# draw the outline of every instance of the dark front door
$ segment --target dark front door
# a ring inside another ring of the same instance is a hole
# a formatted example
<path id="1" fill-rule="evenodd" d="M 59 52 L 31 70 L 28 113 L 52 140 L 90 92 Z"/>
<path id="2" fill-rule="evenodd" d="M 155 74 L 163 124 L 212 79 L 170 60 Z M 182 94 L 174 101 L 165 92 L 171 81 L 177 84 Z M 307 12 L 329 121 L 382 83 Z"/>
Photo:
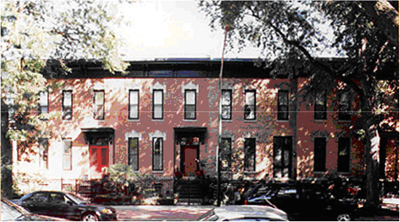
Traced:
<path id="1" fill-rule="evenodd" d="M 293 137 L 290 136 L 286 137 L 274 137 L 273 144 L 273 150 L 274 148 L 273 155 L 274 161 L 273 166 L 274 174 L 274 178 L 288 178 L 291 176 L 292 158 L 292 138 Z"/>
<path id="2" fill-rule="evenodd" d="M 182 146 L 182 165 L 183 173 L 184 175 L 189 176 L 194 175 L 198 169 L 197 158 L 198 160 L 198 151 L 199 147 L 197 146 Z"/>
<path id="3" fill-rule="evenodd" d="M 101 173 L 102 168 L 104 167 L 108 167 L 109 161 L 109 146 L 107 145 L 90 145 L 89 149 L 90 153 L 90 168 L 94 168 L 96 172 Z"/>

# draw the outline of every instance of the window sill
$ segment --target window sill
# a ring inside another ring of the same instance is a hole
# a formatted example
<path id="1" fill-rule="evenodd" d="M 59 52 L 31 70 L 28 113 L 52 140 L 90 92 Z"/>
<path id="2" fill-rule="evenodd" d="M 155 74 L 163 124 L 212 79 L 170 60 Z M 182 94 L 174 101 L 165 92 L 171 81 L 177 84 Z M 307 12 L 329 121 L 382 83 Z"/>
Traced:
<path id="1" fill-rule="evenodd" d="M 313 171 L 313 174 L 318 174 L 319 175 L 324 174 L 327 172 L 325 171 Z"/>
<path id="2" fill-rule="evenodd" d="M 184 119 L 184 122 L 197 122 L 197 119 Z"/>
<path id="3" fill-rule="evenodd" d="M 129 122 L 139 122 L 141 120 L 139 119 L 128 119 Z"/>
<path id="4" fill-rule="evenodd" d="M 152 170 L 152 173 L 162 174 L 165 172 L 162 170 L 158 170 L 160 171 L 156 170 Z"/>
<path id="5" fill-rule="evenodd" d="M 257 123 L 257 119 L 244 119 L 244 122 L 249 123 Z"/>
<path id="6" fill-rule="evenodd" d="M 152 119 L 153 122 L 162 122 L 166 119 Z"/>

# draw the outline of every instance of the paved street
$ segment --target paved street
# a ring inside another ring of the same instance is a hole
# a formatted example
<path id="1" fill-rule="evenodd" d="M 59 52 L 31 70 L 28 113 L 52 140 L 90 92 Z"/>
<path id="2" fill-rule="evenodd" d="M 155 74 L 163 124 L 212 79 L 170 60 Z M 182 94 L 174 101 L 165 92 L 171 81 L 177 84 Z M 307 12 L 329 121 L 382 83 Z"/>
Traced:
<path id="1" fill-rule="evenodd" d="M 161 206 L 143 205 L 138 206 L 114 206 L 117 210 L 119 215 L 117 220 L 136 220 L 138 221 L 149 220 L 164 221 L 162 220 L 182 221 L 195 220 L 201 215 L 205 213 L 209 210 L 213 208 L 213 206 Z"/>
<path id="2" fill-rule="evenodd" d="M 117 209 L 118 213 L 118 220 L 133 221 L 143 221 L 147 220 L 152 221 L 185 221 L 196 220 L 200 216 L 205 213 L 209 210 L 214 208 L 216 206 L 165 206 L 143 205 L 126 205 L 122 206 L 112 206 Z M 371 216 L 372 215 L 367 215 L 356 218 L 357 221 L 399 221 L 399 214 L 398 210 L 387 210 L 386 213 L 383 210 L 383 214 Z"/>

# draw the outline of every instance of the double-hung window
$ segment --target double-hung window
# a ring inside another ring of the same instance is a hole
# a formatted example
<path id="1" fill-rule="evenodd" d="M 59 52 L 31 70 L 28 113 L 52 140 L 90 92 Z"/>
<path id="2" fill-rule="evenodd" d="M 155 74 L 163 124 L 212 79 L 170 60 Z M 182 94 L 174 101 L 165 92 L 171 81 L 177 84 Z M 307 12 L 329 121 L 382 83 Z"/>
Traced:
<path id="1" fill-rule="evenodd" d="M 163 90 L 158 89 L 154 89 L 153 92 L 153 119 L 163 119 L 163 111 L 164 95 Z"/>
<path id="2" fill-rule="evenodd" d="M 279 90 L 278 93 L 278 120 L 288 120 L 289 118 L 289 94 L 288 90 Z"/>
<path id="3" fill-rule="evenodd" d="M 184 114 L 184 118 L 187 120 L 195 120 L 196 118 L 196 90 L 185 90 L 185 101 Z"/>
<path id="4" fill-rule="evenodd" d="M 314 139 L 314 171 L 320 171 L 324 172 L 325 171 L 326 159 L 326 138 L 324 137 L 317 137 L 315 138 Z"/>
<path id="5" fill-rule="evenodd" d="M 324 89 L 323 91 L 317 92 L 315 97 L 314 114 L 314 119 L 317 120 L 326 120 L 327 118 L 327 99 L 326 92 Z"/>
<path id="6" fill-rule="evenodd" d="M 154 137 L 152 143 L 153 143 L 152 158 L 152 170 L 155 171 L 162 171 L 163 169 L 163 138 L 161 137 Z"/>
<path id="7" fill-rule="evenodd" d="M 338 96 L 339 96 L 339 113 L 338 117 L 340 121 L 341 120 L 347 121 L 351 120 L 351 116 L 350 113 L 351 109 L 350 94 L 347 92 L 340 92 Z"/>
<path id="8" fill-rule="evenodd" d="M 62 119 L 65 120 L 71 120 L 72 118 L 72 91 L 70 90 L 65 90 L 63 91 L 62 104 Z"/>
<path id="9" fill-rule="evenodd" d="M 244 145 L 244 152 L 245 156 L 244 163 L 244 167 L 245 171 L 255 171 L 256 165 L 256 139 L 254 138 L 245 138 Z"/>
<path id="10" fill-rule="evenodd" d="M 231 163 L 232 157 L 231 159 L 232 153 L 231 143 L 231 138 L 221 138 L 221 146 L 220 150 L 221 154 L 220 153 L 221 163 L 221 170 L 225 170 L 224 171 L 232 169 L 231 168 Z"/>
<path id="11" fill-rule="evenodd" d="M 129 100 L 128 115 L 128 119 L 139 119 L 139 90 L 129 90 Z"/>
<path id="12" fill-rule="evenodd" d="M 49 111 L 49 107 L 48 92 L 46 91 L 41 91 L 39 94 L 39 115 L 42 114 L 47 114 Z M 42 116 L 41 119 L 46 119 L 46 118 Z"/>
<path id="13" fill-rule="evenodd" d="M 136 138 L 129 138 L 128 143 L 128 165 L 135 171 L 139 170 L 138 169 L 139 157 L 139 138 L 135 137 Z"/>
<path id="14" fill-rule="evenodd" d="M 256 118 L 256 90 L 246 90 L 245 93 L 245 98 L 244 115 L 244 119 L 247 120 L 255 120 Z"/>
<path id="15" fill-rule="evenodd" d="M 46 138 L 39 138 L 39 168 L 43 168 L 48 169 L 48 154 L 49 148 L 48 139 Z"/>
<path id="16" fill-rule="evenodd" d="M 94 107 L 93 113 L 94 111 L 94 119 L 97 120 L 104 120 L 105 108 L 104 103 L 105 105 L 105 94 L 104 90 L 94 90 L 93 109 Z"/>
<path id="17" fill-rule="evenodd" d="M 350 171 L 350 150 L 351 142 L 350 137 L 340 137 L 338 143 L 338 160 L 337 167 L 338 172 L 346 172 L 346 173 Z"/>
<path id="18" fill-rule="evenodd" d="M 72 170 L 72 141 L 70 139 L 67 139 L 63 140 L 63 170 Z"/>
<path id="19" fill-rule="evenodd" d="M 221 93 L 222 99 L 222 115 L 222 120 L 231 120 L 232 118 L 232 92 L 231 90 L 223 89 Z"/>

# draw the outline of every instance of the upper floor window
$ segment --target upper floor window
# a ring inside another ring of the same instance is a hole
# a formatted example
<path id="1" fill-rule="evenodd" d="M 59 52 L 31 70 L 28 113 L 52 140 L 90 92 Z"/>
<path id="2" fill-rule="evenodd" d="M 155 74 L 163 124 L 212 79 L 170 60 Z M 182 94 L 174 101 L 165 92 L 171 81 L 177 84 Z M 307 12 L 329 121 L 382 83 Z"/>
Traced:
<path id="1" fill-rule="evenodd" d="M 155 89 L 153 91 L 153 119 L 163 119 L 164 115 L 163 114 L 164 95 L 163 90 Z"/>
<path id="2" fill-rule="evenodd" d="M 71 120 L 72 118 L 72 91 L 70 90 L 65 90 L 63 91 L 62 104 L 62 119 L 65 120 Z"/>
<path id="3" fill-rule="evenodd" d="M 153 161 L 152 167 L 153 171 L 162 171 L 163 169 L 163 137 L 153 137 L 153 146 L 152 157 Z"/>
<path id="4" fill-rule="evenodd" d="M 196 90 L 185 90 L 185 100 L 184 117 L 185 119 L 192 120 L 196 119 Z"/>
<path id="5" fill-rule="evenodd" d="M 63 170 L 72 170 L 72 141 L 69 139 L 65 139 L 67 140 L 63 140 L 63 163 L 62 161 L 63 166 Z"/>
<path id="6" fill-rule="evenodd" d="M 48 169 L 48 156 L 49 148 L 48 139 L 46 138 L 39 138 L 38 143 L 39 141 L 39 166 L 40 168 L 44 168 Z"/>
<path id="7" fill-rule="evenodd" d="M 338 160 L 337 167 L 338 172 L 349 172 L 350 170 L 350 150 L 351 142 L 350 137 L 340 137 L 338 143 Z"/>
<path id="8" fill-rule="evenodd" d="M 327 99 L 326 92 L 324 89 L 323 91 L 317 92 L 315 98 L 315 103 L 314 110 L 315 108 L 314 115 L 314 119 L 317 120 L 326 120 L 327 118 Z"/>
<path id="9" fill-rule="evenodd" d="M 341 92 L 338 94 L 339 100 L 339 116 L 338 114 L 339 120 L 343 120 L 347 121 L 351 120 L 351 114 L 350 116 L 351 107 L 350 94 L 347 92 Z"/>
<path id="10" fill-rule="evenodd" d="M 128 119 L 139 119 L 139 90 L 129 90 L 129 105 L 128 110 L 129 114 L 128 115 Z"/>
<path id="11" fill-rule="evenodd" d="M 222 120 L 231 120 L 232 118 L 232 92 L 231 90 L 223 89 L 222 92 L 222 112 Z"/>
<path id="12" fill-rule="evenodd" d="M 132 169 L 136 171 L 138 170 L 139 156 L 139 138 L 135 137 L 136 138 L 129 138 L 128 143 L 128 165 L 132 167 Z"/>
<path id="13" fill-rule="evenodd" d="M 6 102 L 8 109 L 8 120 L 10 121 L 14 121 L 14 117 L 15 113 L 14 108 L 14 100 L 11 95 L 10 93 L 6 93 Z"/>
<path id="14" fill-rule="evenodd" d="M 244 115 L 244 119 L 247 120 L 255 120 L 256 118 L 256 91 L 254 90 L 246 90 L 245 93 L 245 100 Z"/>
<path id="15" fill-rule="evenodd" d="M 231 166 L 231 162 L 232 158 L 231 159 L 232 154 L 232 150 L 231 146 L 232 142 L 231 143 L 231 138 L 221 138 L 221 146 L 220 150 L 221 154 L 220 153 L 221 165 L 221 170 L 230 170 Z"/>
<path id="16" fill-rule="evenodd" d="M 326 138 L 324 137 L 316 137 L 318 138 L 314 138 L 314 171 L 325 171 L 326 159 Z"/>
<path id="17" fill-rule="evenodd" d="M 39 94 L 39 115 L 42 114 L 47 114 L 49 112 L 49 108 L 48 93 L 47 91 L 41 91 Z M 41 119 L 45 119 L 45 117 L 41 117 Z"/>
<path id="18" fill-rule="evenodd" d="M 288 120 L 289 118 L 289 94 L 288 90 L 279 90 L 278 93 L 278 120 Z"/>
<path id="19" fill-rule="evenodd" d="M 94 93 L 94 119 L 99 120 L 104 120 L 105 106 L 104 108 L 105 100 L 104 90 L 95 90 Z"/>
<path id="20" fill-rule="evenodd" d="M 244 167 L 245 171 L 255 171 L 256 165 L 256 139 L 254 138 L 245 138 L 244 145 L 245 158 L 244 161 Z"/>

